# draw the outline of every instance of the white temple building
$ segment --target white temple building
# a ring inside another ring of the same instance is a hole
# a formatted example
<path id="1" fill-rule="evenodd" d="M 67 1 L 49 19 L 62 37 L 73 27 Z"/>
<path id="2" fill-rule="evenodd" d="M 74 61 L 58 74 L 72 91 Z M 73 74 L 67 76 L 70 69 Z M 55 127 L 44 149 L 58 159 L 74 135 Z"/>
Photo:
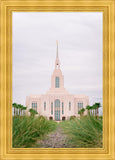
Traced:
<path id="1" fill-rule="evenodd" d="M 57 51 L 55 63 L 55 68 L 51 77 L 51 88 L 45 93 L 47 94 L 39 95 L 31 95 L 26 97 L 26 99 L 27 113 L 30 114 L 29 111 L 30 107 L 31 108 L 35 109 L 38 113 L 39 114 L 44 116 L 48 118 L 48 119 L 52 119 L 58 121 L 71 118 L 70 117 L 70 116 L 74 116 L 78 117 L 79 116 L 78 111 L 83 108 L 86 108 L 87 105 L 89 105 L 89 97 L 85 95 L 77 95 L 69 94 L 69 93 L 64 87 L 64 76 L 60 68 L 60 63 L 58 53 L 58 42 L 57 45 Z M 85 110 L 84 114 L 87 114 L 87 111 Z"/>

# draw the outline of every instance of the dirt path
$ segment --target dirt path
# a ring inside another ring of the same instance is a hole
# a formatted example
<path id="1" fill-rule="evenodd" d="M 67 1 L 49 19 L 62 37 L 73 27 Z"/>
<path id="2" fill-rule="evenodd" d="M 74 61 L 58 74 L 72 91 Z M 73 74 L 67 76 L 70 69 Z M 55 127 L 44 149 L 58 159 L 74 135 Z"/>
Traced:
<path id="1" fill-rule="evenodd" d="M 43 148 L 68 148 L 68 144 L 67 135 L 65 135 L 61 127 L 59 125 L 56 130 L 56 131 L 53 132 L 48 134 L 44 139 L 40 140 L 36 143 L 36 147 Z"/>

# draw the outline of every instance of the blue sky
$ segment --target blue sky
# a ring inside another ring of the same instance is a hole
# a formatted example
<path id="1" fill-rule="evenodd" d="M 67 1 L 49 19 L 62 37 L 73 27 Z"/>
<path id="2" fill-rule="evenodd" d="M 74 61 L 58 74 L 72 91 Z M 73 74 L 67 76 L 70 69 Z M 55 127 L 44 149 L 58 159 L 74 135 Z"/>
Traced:
<path id="1" fill-rule="evenodd" d="M 68 90 L 70 94 L 84 94 L 90 97 L 90 106 L 96 101 L 102 102 L 102 87 L 103 89 L 102 80 L 102 54 L 102 38 L 103 18 L 101 12 L 79 12 L 63 13 L 59 12 L 57 13 L 49 12 L 45 13 L 35 12 L 31 13 L 27 12 L 14 12 L 13 15 L 13 101 L 25 105 L 26 96 L 33 94 L 45 94 L 50 87 L 51 81 L 51 75 L 53 71 L 55 65 L 56 51 L 56 40 L 58 40 L 59 46 L 59 57 L 61 65 L 61 69 L 64 75 L 64 87 Z"/>

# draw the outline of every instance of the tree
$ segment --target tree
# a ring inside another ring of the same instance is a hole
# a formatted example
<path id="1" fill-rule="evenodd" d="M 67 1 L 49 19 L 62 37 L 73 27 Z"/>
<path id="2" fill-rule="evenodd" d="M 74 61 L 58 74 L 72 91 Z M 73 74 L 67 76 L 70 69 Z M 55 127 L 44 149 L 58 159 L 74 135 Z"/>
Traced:
<path id="1" fill-rule="evenodd" d="M 29 110 L 29 111 L 31 115 L 32 116 L 36 116 L 34 115 L 39 113 L 38 112 L 32 108 L 30 109 Z"/>
<path id="2" fill-rule="evenodd" d="M 28 107 L 24 107 L 24 105 L 22 109 L 24 112 L 27 108 Z M 25 115 L 25 112 L 24 113 Z"/>
<path id="3" fill-rule="evenodd" d="M 92 107 L 88 105 L 87 107 L 86 105 L 86 109 L 88 110 L 88 115 L 90 115 L 90 107 Z"/>
<path id="4" fill-rule="evenodd" d="M 92 106 L 93 110 L 93 116 L 96 115 L 96 105 L 95 104 Z M 95 110 L 95 114 L 94 112 Z"/>
<path id="5" fill-rule="evenodd" d="M 92 111 L 93 107 L 89 105 L 85 108 L 88 110 L 88 114 L 91 115 L 92 115 Z"/>
<path id="6" fill-rule="evenodd" d="M 85 108 L 88 110 L 88 114 L 93 115 L 94 116 L 98 114 L 98 108 L 101 107 L 100 103 L 97 103 L 93 104 L 93 106 L 89 106 L 89 105 Z M 95 110 L 95 114 L 94 112 Z M 92 111 L 93 111 L 93 112 L 92 113 Z"/>
<path id="7" fill-rule="evenodd" d="M 100 103 L 95 103 L 96 111 L 96 115 L 100 114 L 99 113 L 98 109 L 102 106 L 101 105 Z"/>
<path id="8" fill-rule="evenodd" d="M 90 111 L 92 116 L 92 114 L 93 106 L 90 106 Z"/>
<path id="9" fill-rule="evenodd" d="M 27 107 L 25 107 L 22 105 L 20 105 L 20 112 L 22 116 L 22 111 L 27 109 Z"/>
<path id="10" fill-rule="evenodd" d="M 19 104 L 18 105 L 19 111 L 19 115 L 23 114 L 22 113 L 23 105 Z"/>
<path id="11" fill-rule="evenodd" d="M 16 103 L 11 104 L 13 105 L 14 111 L 14 117 L 16 114 L 16 108 L 18 108 L 18 104 Z"/>
<path id="12" fill-rule="evenodd" d="M 80 117 L 83 116 L 85 109 L 83 108 L 77 112 L 79 113 L 77 114 L 80 114 Z"/>

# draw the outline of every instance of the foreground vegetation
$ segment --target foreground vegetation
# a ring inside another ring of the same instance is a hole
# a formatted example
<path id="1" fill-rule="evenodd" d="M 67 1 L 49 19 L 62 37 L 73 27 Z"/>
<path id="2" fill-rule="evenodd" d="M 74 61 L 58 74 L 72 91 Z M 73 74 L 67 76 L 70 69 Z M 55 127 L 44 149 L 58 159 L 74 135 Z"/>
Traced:
<path id="1" fill-rule="evenodd" d="M 34 145 L 41 137 L 45 138 L 44 137 L 51 132 L 55 131 L 58 125 L 58 129 L 60 126 L 64 132 L 65 135 L 67 135 L 67 143 L 68 148 L 101 148 L 102 146 L 102 133 L 103 135 L 102 128 L 102 118 L 103 117 L 87 115 L 89 116 L 84 116 L 80 118 L 72 117 L 68 120 L 63 121 L 58 124 L 58 123 L 52 120 L 47 120 L 45 117 L 41 116 L 36 116 L 38 117 L 32 116 L 14 116 L 13 119 L 13 147 L 16 148 L 28 148 L 34 146 Z M 55 137 L 57 140 L 58 142 L 58 137 Z"/>
<path id="2" fill-rule="evenodd" d="M 30 115 L 31 116 L 26 116 L 26 109 L 28 108 L 20 104 L 14 103 L 13 104 L 13 147 L 16 148 L 28 148 L 34 146 L 35 143 L 42 137 L 43 137 L 50 132 L 54 131 L 57 128 L 62 128 L 67 136 L 68 140 L 67 141 L 67 145 L 65 146 L 70 146 L 67 148 L 101 148 L 102 146 L 102 140 L 103 128 L 102 117 L 98 115 L 98 108 L 100 107 L 100 103 L 96 103 L 92 106 L 88 106 L 86 107 L 87 111 L 87 116 L 84 116 L 85 109 L 81 107 L 78 113 L 80 116 L 80 118 L 76 118 L 76 116 L 71 116 L 69 120 L 67 120 L 63 121 L 58 124 L 54 121 L 52 120 L 48 120 L 44 117 L 37 114 L 39 113 L 34 109 L 33 108 L 29 109 Z M 56 135 L 54 134 L 55 139 L 54 137 L 52 141 L 52 142 L 56 139 L 56 143 L 58 142 L 59 138 L 60 137 L 55 137 Z M 61 134 L 57 133 L 57 136 Z M 63 137 L 65 135 L 61 135 Z"/>
<path id="3" fill-rule="evenodd" d="M 81 119 L 75 118 L 71 118 L 71 119 L 66 121 L 62 121 L 59 125 L 63 128 L 65 133 L 67 134 L 69 139 L 70 147 L 71 148 L 75 147 L 76 148 L 101 148 L 102 146 L 102 132 L 102 117 L 94 116 L 92 116 L 88 115 L 90 116 L 86 116 L 79 118 Z"/>
<path id="4" fill-rule="evenodd" d="M 25 148 L 30 147 L 42 136 L 43 136 L 48 133 L 55 130 L 56 128 L 57 123 L 54 121 L 50 121 L 45 118 L 46 117 L 40 116 L 37 117 L 33 116 L 13 116 L 13 147 L 16 148 Z"/>

